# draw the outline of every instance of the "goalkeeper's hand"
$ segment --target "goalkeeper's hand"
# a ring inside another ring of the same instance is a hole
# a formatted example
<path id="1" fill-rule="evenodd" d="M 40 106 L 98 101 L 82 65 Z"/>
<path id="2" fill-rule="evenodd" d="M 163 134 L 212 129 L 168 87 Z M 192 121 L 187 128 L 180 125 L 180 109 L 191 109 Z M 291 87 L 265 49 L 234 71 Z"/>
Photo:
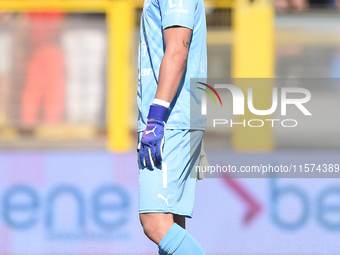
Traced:
<path id="1" fill-rule="evenodd" d="M 140 142 L 138 146 L 140 164 L 144 167 L 148 167 L 150 169 L 154 169 L 155 165 L 160 165 L 163 159 L 163 150 L 165 130 L 165 122 L 164 120 L 167 109 L 166 107 L 159 105 L 151 105 L 150 109 L 146 128 L 143 132 Z"/>

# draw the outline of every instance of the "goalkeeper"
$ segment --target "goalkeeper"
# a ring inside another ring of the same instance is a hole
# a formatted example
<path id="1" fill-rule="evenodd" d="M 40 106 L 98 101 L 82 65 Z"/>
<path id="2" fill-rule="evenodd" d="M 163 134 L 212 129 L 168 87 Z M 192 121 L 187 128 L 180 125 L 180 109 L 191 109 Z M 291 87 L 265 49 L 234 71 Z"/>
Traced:
<path id="1" fill-rule="evenodd" d="M 190 101 L 200 105 L 200 90 L 190 90 L 190 78 L 206 78 L 207 70 L 206 29 L 205 11 L 203 0 L 145 0 L 141 20 L 139 54 L 139 80 L 137 98 L 139 111 L 138 126 L 139 142 L 138 147 L 139 155 L 139 210 L 141 223 L 147 237 L 157 244 L 159 249 L 159 254 L 196 255 L 204 254 L 203 250 L 196 240 L 185 230 L 185 217 L 192 217 L 195 196 L 196 178 L 190 178 L 190 170 L 199 163 L 202 139 L 205 128 L 205 118 L 200 117 L 190 122 Z"/>

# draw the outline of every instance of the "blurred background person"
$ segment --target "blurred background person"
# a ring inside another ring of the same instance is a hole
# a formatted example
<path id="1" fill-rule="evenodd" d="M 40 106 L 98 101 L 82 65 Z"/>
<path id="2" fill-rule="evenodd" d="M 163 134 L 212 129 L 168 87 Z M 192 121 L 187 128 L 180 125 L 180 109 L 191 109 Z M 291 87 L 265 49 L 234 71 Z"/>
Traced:
<path id="1" fill-rule="evenodd" d="M 315 9 L 326 8 L 340 8 L 340 1 L 338 0 L 309 0 L 309 1 L 311 8 Z"/>
<path id="2" fill-rule="evenodd" d="M 275 8 L 277 12 L 282 13 L 290 12 L 294 12 L 296 13 L 304 11 L 308 9 L 317 9 L 332 8 L 336 8 L 340 9 L 340 0 L 275 0 L 274 3 Z"/>
<path id="3" fill-rule="evenodd" d="M 309 3 L 308 0 L 275 0 L 274 3 L 276 9 L 279 13 L 292 12 L 301 12 L 305 10 L 309 7 Z"/>
<path id="4" fill-rule="evenodd" d="M 335 0 L 335 4 L 338 9 L 340 9 L 340 0 Z"/>
<path id="5" fill-rule="evenodd" d="M 62 50 L 58 43 L 64 18 L 64 14 L 57 12 L 41 13 L 43 12 L 25 13 L 24 17 L 28 25 L 28 42 L 31 49 L 31 53 L 28 59 L 26 70 L 26 79 L 22 96 L 22 102 L 21 119 L 24 130 L 30 130 L 34 128 L 39 121 L 40 107 L 43 113 L 43 123 L 47 125 L 54 125 L 59 124 L 62 120 L 64 108 L 64 58 Z"/>

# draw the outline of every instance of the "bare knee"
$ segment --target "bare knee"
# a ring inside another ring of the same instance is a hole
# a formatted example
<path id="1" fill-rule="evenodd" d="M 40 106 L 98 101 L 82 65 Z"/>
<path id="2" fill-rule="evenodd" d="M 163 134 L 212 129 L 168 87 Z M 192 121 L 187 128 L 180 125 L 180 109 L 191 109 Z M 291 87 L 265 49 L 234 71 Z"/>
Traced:
<path id="1" fill-rule="evenodd" d="M 140 214 L 140 219 L 145 235 L 151 240 L 157 244 L 161 243 L 160 242 L 163 238 L 166 233 L 174 223 L 172 214 L 156 213 L 148 213 L 146 214 Z"/>
<path id="2" fill-rule="evenodd" d="M 142 223 L 143 229 L 146 236 L 151 240 L 157 244 L 159 244 L 163 237 L 164 236 L 162 231 L 157 222 L 145 221 L 147 222 Z"/>

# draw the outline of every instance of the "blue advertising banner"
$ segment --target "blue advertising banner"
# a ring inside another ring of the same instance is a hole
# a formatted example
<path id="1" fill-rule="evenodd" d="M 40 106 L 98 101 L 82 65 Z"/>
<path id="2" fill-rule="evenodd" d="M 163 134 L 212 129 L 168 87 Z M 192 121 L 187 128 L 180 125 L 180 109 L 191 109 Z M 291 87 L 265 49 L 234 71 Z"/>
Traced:
<path id="1" fill-rule="evenodd" d="M 0 254 L 126 254 L 130 255 L 157 254 L 157 247 L 144 236 L 138 217 L 138 171 L 136 153 L 114 154 L 102 151 L 92 152 L 1 152 L 0 157 Z M 279 179 L 271 178 L 209 178 L 198 182 L 194 215 L 193 219 L 187 221 L 187 229 L 200 243 L 207 254 L 337 254 L 340 248 L 338 240 L 340 231 L 340 179 L 292 178 Z M 232 152 L 225 156 L 232 158 Z"/>

